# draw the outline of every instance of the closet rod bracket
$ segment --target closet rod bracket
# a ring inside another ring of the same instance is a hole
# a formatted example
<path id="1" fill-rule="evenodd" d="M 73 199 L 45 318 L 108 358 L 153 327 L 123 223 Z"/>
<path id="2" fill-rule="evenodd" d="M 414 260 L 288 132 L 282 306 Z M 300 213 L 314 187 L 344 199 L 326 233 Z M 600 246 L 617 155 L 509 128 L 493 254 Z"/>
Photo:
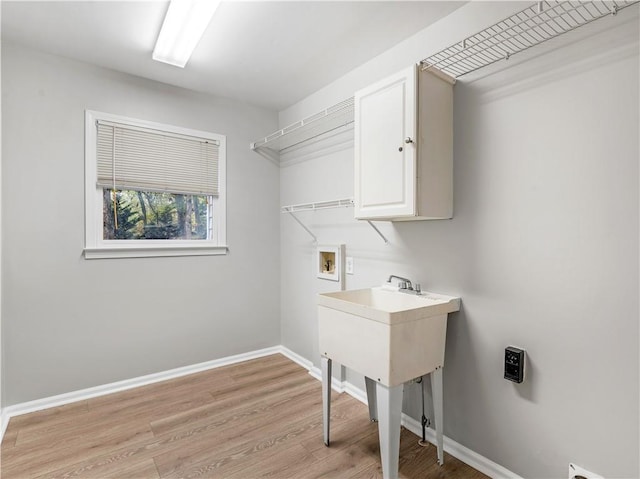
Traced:
<path id="1" fill-rule="evenodd" d="M 318 243 L 318 242 L 317 238 L 309 228 L 291 211 L 287 211 L 288 214 L 306 231 L 313 239 L 314 243 Z"/>
<path id="2" fill-rule="evenodd" d="M 266 159 L 278 166 L 280 165 L 279 155 L 267 149 L 261 149 L 257 148 L 255 143 L 251 143 L 250 146 L 251 150 L 257 153 Z"/>

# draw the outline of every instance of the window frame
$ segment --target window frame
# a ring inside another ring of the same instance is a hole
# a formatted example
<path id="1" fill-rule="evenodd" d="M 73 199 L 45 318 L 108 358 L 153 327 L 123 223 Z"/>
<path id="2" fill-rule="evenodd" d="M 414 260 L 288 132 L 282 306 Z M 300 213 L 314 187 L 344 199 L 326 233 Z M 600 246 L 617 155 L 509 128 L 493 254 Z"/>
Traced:
<path id="1" fill-rule="evenodd" d="M 207 255 L 224 255 L 229 251 L 226 242 L 226 136 L 219 134 L 142 120 L 91 110 L 85 110 L 85 236 L 84 257 L 88 259 Z M 213 238 L 206 240 L 164 240 L 160 239 L 114 240 L 105 240 L 103 228 L 103 189 L 97 186 L 97 131 L 96 124 L 98 120 L 106 121 L 218 141 L 219 145 L 218 173 L 219 195 L 213 198 Z"/>

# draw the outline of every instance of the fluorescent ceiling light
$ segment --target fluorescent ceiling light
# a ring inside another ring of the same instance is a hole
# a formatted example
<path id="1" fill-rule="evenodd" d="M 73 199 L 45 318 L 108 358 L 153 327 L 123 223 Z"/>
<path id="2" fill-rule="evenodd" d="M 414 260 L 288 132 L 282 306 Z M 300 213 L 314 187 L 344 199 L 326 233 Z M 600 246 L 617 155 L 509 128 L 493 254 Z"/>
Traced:
<path id="1" fill-rule="evenodd" d="M 180 67 L 184 67 L 195 49 L 219 4 L 221 0 L 171 0 L 170 4 L 154 49 L 152 59 Z"/>

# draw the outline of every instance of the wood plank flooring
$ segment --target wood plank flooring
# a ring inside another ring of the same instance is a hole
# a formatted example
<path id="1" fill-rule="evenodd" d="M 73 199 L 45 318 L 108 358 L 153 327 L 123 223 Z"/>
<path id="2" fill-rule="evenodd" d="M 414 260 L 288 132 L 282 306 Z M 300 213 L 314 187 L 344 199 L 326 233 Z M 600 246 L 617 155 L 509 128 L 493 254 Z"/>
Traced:
<path id="1" fill-rule="evenodd" d="M 4 479 L 87 478 L 97 479 L 258 478 L 381 478 L 377 425 L 369 421 L 367 407 L 346 394 L 332 394 L 332 447 L 324 447 L 322 434 L 321 383 L 307 375 L 306 370 L 278 354 L 266 357 L 113 394 L 12 418 L 1 446 L 0 477 Z M 404 479 L 419 478 L 452 478 L 479 479 L 487 477 L 445 453 L 444 467 L 437 466 L 435 447 L 420 448 L 415 435 L 403 429 L 401 437 L 400 477 Z"/>

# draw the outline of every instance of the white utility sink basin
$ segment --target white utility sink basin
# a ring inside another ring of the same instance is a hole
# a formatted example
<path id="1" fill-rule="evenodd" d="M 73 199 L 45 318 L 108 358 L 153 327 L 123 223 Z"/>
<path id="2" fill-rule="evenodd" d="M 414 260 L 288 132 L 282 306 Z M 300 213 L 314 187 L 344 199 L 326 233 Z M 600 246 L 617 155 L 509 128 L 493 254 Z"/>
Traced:
<path id="1" fill-rule="evenodd" d="M 419 295 L 404 293 L 384 286 L 366 289 L 320 294 L 318 298 L 319 339 L 321 354 L 353 369 L 387 386 L 395 386 L 430 372 L 443 365 L 447 317 L 448 313 L 458 311 L 460 307 L 460 298 L 428 292 Z"/>
<path id="2" fill-rule="evenodd" d="M 423 318 L 445 314 L 459 310 L 460 298 L 428 292 L 424 292 L 419 295 L 399 292 L 397 288 L 375 287 L 374 288 L 327 293 L 319 295 L 318 301 L 319 305 L 349 313 L 387 324 L 394 324 L 405 321 L 411 321 Z"/>

